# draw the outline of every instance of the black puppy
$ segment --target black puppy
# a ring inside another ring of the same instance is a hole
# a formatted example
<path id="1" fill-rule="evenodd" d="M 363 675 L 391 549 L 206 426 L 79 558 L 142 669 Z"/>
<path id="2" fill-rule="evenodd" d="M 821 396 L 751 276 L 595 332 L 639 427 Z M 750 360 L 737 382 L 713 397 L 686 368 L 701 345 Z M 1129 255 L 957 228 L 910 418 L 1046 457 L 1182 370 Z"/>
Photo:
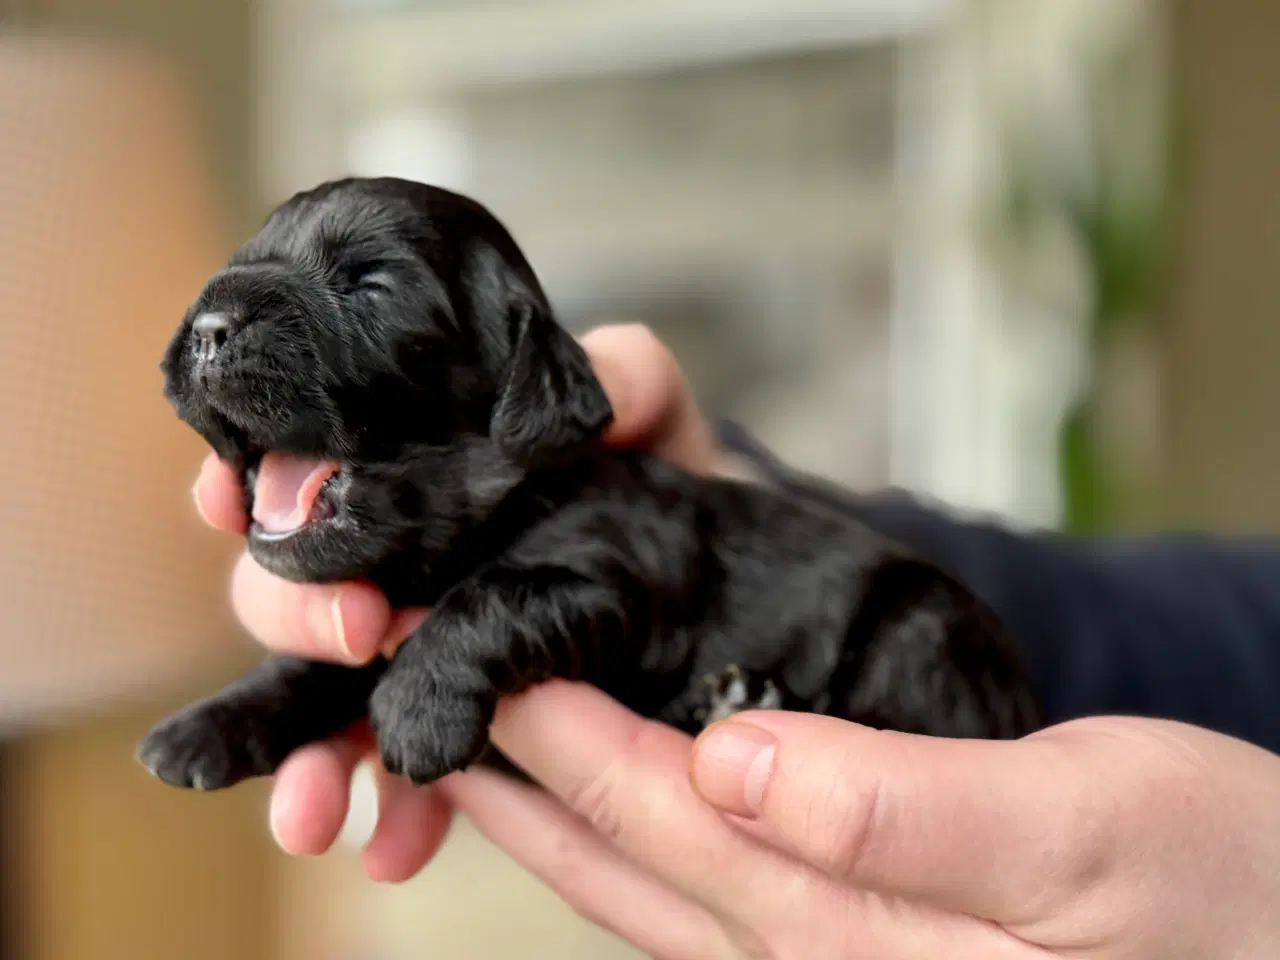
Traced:
<path id="1" fill-rule="evenodd" d="M 431 606 L 432 614 L 391 659 L 355 669 L 275 657 L 219 693 L 165 720 L 142 741 L 139 756 L 152 773 L 172 784 L 212 790 L 271 773 L 292 750 L 370 718 L 386 769 L 426 783 L 481 759 L 498 698 L 554 676 L 591 681 L 629 707 L 689 731 L 731 711 L 757 705 L 826 713 L 883 728 L 945 736 L 1010 739 L 1038 727 L 1041 709 L 1015 651 L 990 611 L 951 578 L 865 527 L 816 505 L 739 482 L 697 477 L 646 454 L 606 451 L 598 442 L 613 413 L 582 349 L 557 323 L 533 271 L 506 230 L 478 203 L 443 190 L 396 179 L 349 179 L 320 186 L 286 201 L 210 282 L 187 313 L 163 360 L 167 396 L 180 416 L 241 472 L 250 513 L 249 550 L 266 569 L 294 581 L 372 580 L 396 606 Z"/>

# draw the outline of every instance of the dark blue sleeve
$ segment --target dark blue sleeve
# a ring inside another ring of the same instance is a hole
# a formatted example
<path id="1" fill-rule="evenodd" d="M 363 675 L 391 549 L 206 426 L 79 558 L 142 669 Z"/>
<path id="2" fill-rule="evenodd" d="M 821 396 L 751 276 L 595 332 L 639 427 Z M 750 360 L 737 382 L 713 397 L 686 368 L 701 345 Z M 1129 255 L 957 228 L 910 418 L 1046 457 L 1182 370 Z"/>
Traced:
<path id="1" fill-rule="evenodd" d="M 1226 538 L 1189 534 L 1079 539 L 1044 533 L 1019 534 L 994 523 L 962 521 L 898 492 L 850 497 L 806 489 L 804 494 L 821 498 L 949 571 L 992 606 L 1013 632 L 1042 691 L 1053 722 L 1099 713 L 1141 715 L 1180 720 L 1230 734 L 1280 753 L 1280 538 Z M 789 488 L 804 483 L 735 424 L 721 424 L 722 444 L 756 463 L 774 482 Z"/>

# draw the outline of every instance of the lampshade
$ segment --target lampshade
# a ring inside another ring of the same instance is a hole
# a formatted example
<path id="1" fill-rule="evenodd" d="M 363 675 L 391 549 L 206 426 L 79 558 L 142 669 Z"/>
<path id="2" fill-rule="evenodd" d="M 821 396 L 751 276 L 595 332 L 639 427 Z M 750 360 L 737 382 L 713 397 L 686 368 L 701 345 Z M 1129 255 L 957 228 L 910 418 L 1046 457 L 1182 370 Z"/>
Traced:
<path id="1" fill-rule="evenodd" d="M 188 493 L 205 448 L 164 402 L 158 360 L 183 311 L 223 256 L 192 124 L 174 74 L 144 56 L 88 44 L 0 34 L 0 695 L 0 729 L 59 720 L 66 714 L 192 681 L 198 672 L 240 654 L 226 598 L 231 543 L 200 526 Z"/>

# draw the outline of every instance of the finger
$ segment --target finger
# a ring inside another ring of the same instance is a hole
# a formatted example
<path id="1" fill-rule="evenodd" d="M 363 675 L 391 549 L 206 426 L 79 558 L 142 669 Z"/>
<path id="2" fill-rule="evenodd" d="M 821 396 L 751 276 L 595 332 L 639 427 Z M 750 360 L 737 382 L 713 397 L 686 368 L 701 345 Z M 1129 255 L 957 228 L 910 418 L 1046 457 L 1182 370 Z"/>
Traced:
<path id="1" fill-rule="evenodd" d="M 696 790 L 711 804 L 742 819 L 748 832 L 790 851 L 811 865 L 853 884 L 932 902 L 969 914 L 1012 923 L 1054 898 L 1077 892 L 1099 868 L 1099 845 L 1087 842 L 1088 825 L 1099 816 L 1096 778 L 1081 777 L 1060 749 L 1033 741 L 991 741 L 940 739 L 878 731 L 828 717 L 782 712 L 743 713 L 707 728 L 695 743 L 691 771 Z"/>
<path id="2" fill-rule="evenodd" d="M 598 327 L 584 335 L 581 342 L 614 410 L 614 420 L 605 439 L 616 446 L 649 447 L 655 454 L 692 471 L 710 473 L 716 466 L 717 448 L 713 432 L 699 411 L 679 364 L 668 348 L 646 326 L 636 324 Z"/>
<path id="3" fill-rule="evenodd" d="M 401 883 L 415 876 L 438 851 L 446 838 L 452 819 L 452 810 L 440 792 L 432 787 L 417 787 L 404 778 L 388 774 L 381 764 L 374 767 L 378 793 L 378 818 L 373 835 L 362 853 L 362 862 L 367 875 L 376 882 Z"/>
<path id="4" fill-rule="evenodd" d="M 648 955 L 673 960 L 701 960 L 732 955 L 726 936 L 711 915 L 629 862 L 601 836 L 548 794 L 492 772 L 477 769 L 442 780 L 441 788 L 484 836 L 507 852 L 517 862 L 547 884 L 581 916 L 627 940 Z"/>
<path id="5" fill-rule="evenodd" d="M 675 892 L 624 856 L 618 849 L 550 794 L 479 768 L 441 781 L 440 787 L 479 831 L 546 883 L 583 917 L 618 934 L 648 954 L 662 958 L 697 958 L 789 956 L 806 957 L 971 957 L 986 960 L 1026 960 L 1027 945 L 982 921 L 918 907 L 851 890 L 837 898 L 808 896 L 803 888 L 776 882 L 779 878 L 757 866 L 754 875 L 763 894 L 787 919 L 786 929 L 761 935 L 760 911 L 748 902 L 740 905 L 746 921 L 731 919 L 723 925 L 708 911 Z M 685 858 L 701 855 L 692 847 L 681 854 Z"/>
<path id="6" fill-rule="evenodd" d="M 391 621 L 378 648 L 379 652 L 388 658 L 392 656 L 403 642 L 425 621 L 428 611 L 424 608 L 401 608 L 392 613 Z"/>
<path id="7" fill-rule="evenodd" d="M 491 735 L 501 750 L 583 818 L 630 859 L 679 892 L 689 896 L 727 922 L 766 932 L 793 924 L 798 903 L 807 911 L 831 904 L 834 885 L 819 873 L 742 835 L 694 794 L 688 778 L 690 739 L 669 726 L 634 715 L 591 686 L 553 680 L 501 705 Z"/>
<path id="8" fill-rule="evenodd" d="M 232 601 L 237 617 L 250 633 L 273 652 L 354 665 L 366 663 L 377 653 L 386 636 L 392 615 L 386 597 L 372 585 L 356 582 L 337 584 L 297 584 L 272 576 L 245 553 L 237 563 L 232 575 Z"/>
<path id="9" fill-rule="evenodd" d="M 292 855 L 321 855 L 330 848 L 340 832 L 348 811 L 352 773 L 368 747 L 364 736 L 351 734 L 301 748 L 287 758 L 276 773 L 269 809 L 269 822 L 273 836 L 282 850 Z"/>
<path id="10" fill-rule="evenodd" d="M 242 534 L 247 530 L 248 519 L 244 511 L 240 481 L 234 469 L 211 452 L 204 461 L 192 492 L 197 510 L 206 523 L 218 529 L 233 533 Z"/>

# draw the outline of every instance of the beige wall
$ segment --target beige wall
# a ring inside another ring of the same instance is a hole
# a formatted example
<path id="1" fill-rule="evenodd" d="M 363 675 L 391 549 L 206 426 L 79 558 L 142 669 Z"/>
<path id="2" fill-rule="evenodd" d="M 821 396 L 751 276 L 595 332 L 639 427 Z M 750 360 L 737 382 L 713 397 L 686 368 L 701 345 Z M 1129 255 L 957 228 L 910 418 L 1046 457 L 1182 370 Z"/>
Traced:
<path id="1" fill-rule="evenodd" d="M 137 740 L 155 721 L 186 698 L 176 695 L 174 701 L 88 721 L 26 739 L 5 755 L 5 849 L 15 855 L 18 870 L 4 882 L 16 895 L 13 914 L 21 960 L 265 960 L 269 956 L 273 907 L 268 873 L 272 848 L 265 824 L 265 795 L 259 784 L 216 797 L 179 792 L 153 781 L 132 758 Z M 252 4 L 241 0 L 24 0 L 12 8 L 12 19 L 22 25 L 104 35 L 144 44 L 171 58 L 183 72 L 198 107 L 209 169 L 214 176 L 228 242 L 251 231 L 260 214 L 254 183 L 253 140 Z"/>
<path id="2" fill-rule="evenodd" d="M 19 19 L 42 27 L 97 33 L 145 45 L 172 59 L 182 71 L 198 106 L 211 170 L 217 180 L 230 238 L 249 234 L 261 216 L 254 173 L 254 3 L 243 0 L 25 0 Z"/>

